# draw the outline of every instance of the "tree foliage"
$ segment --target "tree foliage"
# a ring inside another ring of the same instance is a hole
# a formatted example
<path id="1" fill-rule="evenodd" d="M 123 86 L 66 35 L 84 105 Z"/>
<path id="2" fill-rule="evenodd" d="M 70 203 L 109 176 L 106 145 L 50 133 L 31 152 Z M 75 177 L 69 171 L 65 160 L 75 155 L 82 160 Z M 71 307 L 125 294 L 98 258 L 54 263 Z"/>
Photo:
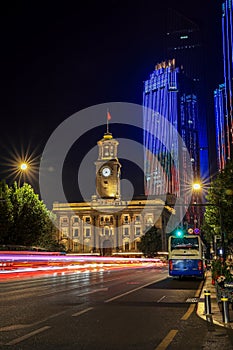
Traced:
<path id="1" fill-rule="evenodd" d="M 0 183 L 0 244 L 2 244 L 7 240 L 11 233 L 11 230 L 13 222 L 13 207 L 10 196 L 11 192 L 9 188 L 6 183 L 3 181 L 1 182 Z"/>
<path id="2" fill-rule="evenodd" d="M 56 235 L 56 228 L 54 224 L 55 217 L 46 207 L 44 203 L 40 200 L 38 195 L 34 193 L 33 189 L 30 185 L 25 183 L 22 187 L 18 187 L 16 182 L 11 188 L 5 183 L 0 181 L 0 219 L 0 244 L 22 245 L 29 246 L 33 245 L 40 246 L 49 249 L 56 246 L 55 233 Z"/>
<path id="3" fill-rule="evenodd" d="M 219 173 L 215 180 L 211 184 L 211 186 L 206 197 L 207 199 L 207 203 L 205 212 L 204 217 L 204 224 L 202 228 L 205 234 L 205 238 L 209 241 L 213 238 L 214 235 L 220 235 L 223 233 L 226 241 L 229 241 L 233 239 L 233 173 L 233 161 L 227 163 L 227 164 L 223 171 Z"/>
<path id="4" fill-rule="evenodd" d="M 156 253 L 161 250 L 162 244 L 160 231 L 159 233 L 158 229 L 154 226 L 153 226 L 142 236 L 141 241 L 139 244 L 139 248 L 143 253 L 146 257 L 152 258 L 155 257 Z"/>

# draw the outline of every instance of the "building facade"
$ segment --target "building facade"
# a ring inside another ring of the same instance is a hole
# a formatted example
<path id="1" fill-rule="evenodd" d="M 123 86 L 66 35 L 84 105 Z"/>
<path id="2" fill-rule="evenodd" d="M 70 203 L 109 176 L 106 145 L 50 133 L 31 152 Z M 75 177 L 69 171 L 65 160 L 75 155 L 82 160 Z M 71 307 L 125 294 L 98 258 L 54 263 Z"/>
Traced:
<path id="1" fill-rule="evenodd" d="M 216 133 L 217 155 L 218 170 L 220 171 L 224 169 L 226 162 L 233 159 L 233 45 L 233 4 L 232 0 L 225 0 L 222 4 L 222 33 L 223 57 L 224 83 L 219 85 L 219 86 L 214 92 L 215 117 L 216 121 Z"/>
<path id="2" fill-rule="evenodd" d="M 144 112 L 143 118 L 144 124 L 144 140 L 145 152 L 144 156 L 145 192 L 148 195 L 164 195 L 169 192 L 184 203 L 179 208 L 179 217 L 184 218 L 183 223 L 187 228 L 197 228 L 196 217 L 193 207 L 189 207 L 189 211 L 185 206 L 190 200 L 190 194 L 192 190 L 192 181 L 196 181 L 200 179 L 200 167 L 198 125 L 198 102 L 192 79 L 186 77 L 180 68 L 175 65 L 175 59 L 157 64 L 149 79 L 144 82 L 143 100 Z M 169 144 L 169 150 L 164 144 Z M 173 127 L 171 129 L 167 123 Z"/>
<path id="3" fill-rule="evenodd" d="M 99 151 L 98 158 L 95 163 L 96 169 L 96 192 L 92 197 L 90 202 L 68 203 L 62 203 L 54 202 L 52 211 L 56 214 L 58 222 L 58 241 L 66 246 L 67 251 L 75 253 L 84 254 L 98 253 L 103 256 L 124 253 L 141 254 L 138 245 L 143 234 L 151 227 L 155 225 L 158 229 L 161 235 L 162 243 L 162 249 L 166 250 L 167 246 L 166 231 L 166 224 L 170 216 L 174 214 L 172 207 L 168 206 L 158 197 L 148 199 L 146 196 L 142 196 L 128 200 L 123 200 L 121 196 L 120 181 L 121 165 L 117 157 L 117 151 L 118 141 L 113 138 L 111 133 L 107 132 L 104 136 L 98 143 Z"/>
<path id="4" fill-rule="evenodd" d="M 210 117 L 207 116 L 208 111 L 206 103 L 207 99 L 207 95 L 205 65 L 205 49 L 202 40 L 202 33 L 198 24 L 189 18 L 178 12 L 173 9 L 168 9 L 166 41 L 166 57 L 175 59 L 177 67 L 180 67 L 182 73 L 192 81 L 193 91 L 197 98 L 196 128 L 198 132 L 198 141 L 199 143 L 197 152 L 200 159 L 200 177 L 204 180 L 210 177 L 210 158 L 208 134 L 207 131 Z M 211 157 L 215 158 L 212 155 L 213 151 L 211 151 Z"/>
<path id="5" fill-rule="evenodd" d="M 162 195 L 166 193 L 172 193 L 178 195 L 180 191 L 179 184 L 179 173 L 174 166 L 178 160 L 178 140 L 177 135 L 165 135 L 169 133 L 166 127 L 165 123 L 167 119 L 176 130 L 178 127 L 178 122 L 177 97 L 178 85 L 177 76 L 178 72 L 174 60 L 156 65 L 154 72 L 151 74 L 149 79 L 144 82 L 143 101 L 144 110 L 143 119 L 143 131 L 144 129 L 143 142 L 145 151 L 144 156 L 145 191 L 146 195 Z M 169 151 L 161 141 L 167 137 L 174 140 Z"/>
<path id="6" fill-rule="evenodd" d="M 197 117 L 198 111 L 197 98 L 192 89 L 192 82 L 182 74 L 179 68 L 175 66 L 175 59 L 155 65 L 155 70 L 151 73 L 150 78 L 144 82 L 143 100 L 144 112 L 143 118 L 144 126 L 144 140 L 145 152 L 144 156 L 145 162 L 145 193 L 151 195 L 161 195 L 166 193 L 170 193 L 180 198 L 181 192 L 180 184 L 182 175 L 182 183 L 188 184 L 190 180 L 189 175 L 188 162 L 185 158 L 179 138 L 180 135 L 186 146 L 191 159 L 194 178 L 200 178 L 199 143 L 197 125 Z M 162 141 L 170 140 L 170 149 L 167 149 Z M 166 127 L 168 121 L 173 128 L 171 129 Z M 153 157 L 153 162 L 150 158 Z"/>

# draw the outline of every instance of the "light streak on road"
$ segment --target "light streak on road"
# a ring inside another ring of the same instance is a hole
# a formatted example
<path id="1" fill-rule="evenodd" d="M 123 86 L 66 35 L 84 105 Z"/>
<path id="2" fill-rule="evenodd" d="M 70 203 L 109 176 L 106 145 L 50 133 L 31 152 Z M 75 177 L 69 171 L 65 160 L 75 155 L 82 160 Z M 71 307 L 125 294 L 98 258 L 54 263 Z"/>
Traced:
<path id="1" fill-rule="evenodd" d="M 153 266 L 163 265 L 159 259 L 145 258 L 108 257 L 92 256 L 67 255 L 56 253 L 42 253 L 14 252 L 0 252 L 0 279 L 16 278 L 20 276 L 28 277 L 31 276 L 37 276 L 43 274 L 52 274 L 56 273 L 60 274 L 69 273 L 86 273 L 120 269 L 125 268 L 141 268 Z"/>
<path id="2" fill-rule="evenodd" d="M 141 262 L 159 262 L 160 260 L 161 259 L 153 258 L 149 258 L 119 257 L 106 257 L 74 255 L 60 255 L 40 253 L 34 254 L 28 254 L 28 252 L 14 253 L 10 252 L 8 253 L 4 252 L 3 254 L 1 251 L 0 256 L 0 261 L 25 261 L 23 260 L 32 261 L 68 261 L 83 262 L 87 261 L 98 262 L 111 262 L 113 261 L 118 262 L 116 261 L 123 262 L 129 261 L 136 262 L 134 261 Z"/>

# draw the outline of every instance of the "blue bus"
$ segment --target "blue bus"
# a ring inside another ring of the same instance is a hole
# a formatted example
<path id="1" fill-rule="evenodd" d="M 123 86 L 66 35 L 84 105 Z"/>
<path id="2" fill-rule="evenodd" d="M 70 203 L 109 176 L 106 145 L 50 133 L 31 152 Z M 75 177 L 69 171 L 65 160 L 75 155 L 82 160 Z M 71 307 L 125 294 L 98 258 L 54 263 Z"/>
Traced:
<path id="1" fill-rule="evenodd" d="M 180 236 L 170 236 L 168 240 L 168 255 L 169 271 L 169 275 L 175 277 L 179 277 L 179 278 L 187 276 L 192 277 L 199 277 L 202 279 L 204 278 L 206 266 L 205 265 L 205 251 L 206 251 L 204 243 L 199 235 L 191 235 L 186 235 Z"/>

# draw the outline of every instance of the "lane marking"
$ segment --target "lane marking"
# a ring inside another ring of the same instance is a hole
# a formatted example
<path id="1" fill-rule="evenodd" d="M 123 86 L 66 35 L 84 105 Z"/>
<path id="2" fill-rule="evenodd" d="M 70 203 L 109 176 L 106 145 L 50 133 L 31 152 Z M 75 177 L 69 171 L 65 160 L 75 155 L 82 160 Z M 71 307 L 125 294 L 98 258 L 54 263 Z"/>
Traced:
<path id="1" fill-rule="evenodd" d="M 152 282 L 150 282 L 146 284 L 141 286 L 134 289 L 121 294 L 106 300 L 103 302 L 107 303 L 122 297 L 123 296 L 127 295 L 143 288 L 154 283 L 160 282 L 160 281 L 165 279 L 168 277 L 162 277 L 162 278 Z"/>
<path id="2" fill-rule="evenodd" d="M 80 287 L 74 286 L 76 287 L 72 287 L 67 290 L 67 288 L 58 290 L 57 291 L 49 292 L 42 293 L 36 296 L 42 297 L 40 296 L 43 296 L 52 295 L 57 293 L 71 291 L 77 289 L 85 288 L 89 285 L 87 284 L 84 285 Z M 114 281 L 118 279 L 122 279 L 119 277 L 109 280 L 105 281 L 102 281 L 96 282 L 91 285 L 95 286 L 94 285 L 102 284 L 106 284 L 106 283 Z"/>
<path id="3" fill-rule="evenodd" d="M 178 330 L 171 330 L 165 337 L 162 341 L 155 349 L 156 350 L 163 350 L 167 349 L 167 348 L 172 341 L 176 334 L 177 334 Z"/>
<path id="4" fill-rule="evenodd" d="M 0 328 L 0 332 L 9 331 L 11 331 L 25 328 L 29 328 L 37 325 L 43 322 L 49 321 L 48 320 L 56 317 L 61 315 L 65 313 L 67 311 L 63 311 L 49 316 L 43 319 L 30 324 L 18 324 L 14 325 L 4 326 Z"/>
<path id="5" fill-rule="evenodd" d="M 194 310 L 196 306 L 196 304 L 191 304 L 189 307 L 189 308 L 186 313 L 182 316 L 181 320 L 187 320 L 190 316 Z"/>
<path id="6" fill-rule="evenodd" d="M 93 309 L 93 307 L 92 307 L 85 309 L 78 312 L 74 314 L 71 315 L 74 317 L 75 317 L 83 314 Z"/>
<path id="7" fill-rule="evenodd" d="M 99 288 L 101 289 L 96 289 L 92 291 L 85 292 L 78 295 L 78 297 L 81 296 L 83 296 L 96 293 L 97 292 L 103 291 L 107 291 L 109 289 L 107 288 Z"/>
<path id="8" fill-rule="evenodd" d="M 195 297 L 194 298 L 190 298 L 186 299 L 186 303 L 198 303 L 199 302 L 199 298 Z"/>
<path id="9" fill-rule="evenodd" d="M 202 288 L 204 283 L 204 282 L 203 280 L 200 284 L 198 289 L 195 294 L 195 297 L 199 297 L 201 293 Z"/>
<path id="10" fill-rule="evenodd" d="M 165 298 L 167 297 L 165 295 L 162 297 L 158 300 L 157 299 L 157 303 L 158 303 L 164 299 Z"/>
<path id="11" fill-rule="evenodd" d="M 191 304 L 189 307 L 189 308 L 186 313 L 182 316 L 181 320 L 187 320 L 190 316 L 194 310 L 196 306 L 196 304 Z M 204 282 L 204 281 L 202 281 L 199 285 L 199 287 L 195 294 L 196 299 L 198 296 L 199 298 Z"/>
<path id="12" fill-rule="evenodd" d="M 45 326 L 41 328 L 29 333 L 25 335 L 14 339 L 6 344 L 4 345 L 14 345 L 19 343 L 20 342 L 29 338 L 46 330 L 52 327 L 48 326 Z"/>

